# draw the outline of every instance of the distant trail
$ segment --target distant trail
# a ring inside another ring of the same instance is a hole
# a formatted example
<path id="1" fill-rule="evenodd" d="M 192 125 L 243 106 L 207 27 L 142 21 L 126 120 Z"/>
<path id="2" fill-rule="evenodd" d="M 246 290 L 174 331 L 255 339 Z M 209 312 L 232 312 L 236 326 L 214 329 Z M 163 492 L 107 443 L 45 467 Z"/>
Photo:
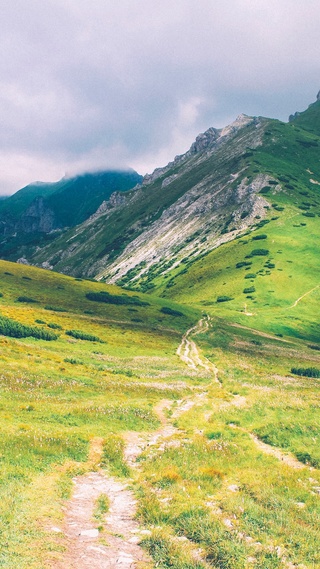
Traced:
<path id="1" fill-rule="evenodd" d="M 220 386 L 222 385 L 218 377 L 218 368 L 206 358 L 201 356 L 195 342 L 188 337 L 194 336 L 209 329 L 209 317 L 205 318 L 202 318 L 195 326 L 188 329 L 183 336 L 180 344 L 177 349 L 177 354 L 183 362 L 187 364 L 191 368 L 195 370 L 199 367 L 203 368 L 208 372 L 213 373 L 214 379 Z"/>
<path id="2" fill-rule="evenodd" d="M 290 308 L 296 307 L 299 302 L 306 296 L 313 292 L 315 290 L 320 287 L 320 285 L 315 286 L 315 287 L 308 291 L 297 299 L 294 303 L 294 304 L 289 307 Z"/>

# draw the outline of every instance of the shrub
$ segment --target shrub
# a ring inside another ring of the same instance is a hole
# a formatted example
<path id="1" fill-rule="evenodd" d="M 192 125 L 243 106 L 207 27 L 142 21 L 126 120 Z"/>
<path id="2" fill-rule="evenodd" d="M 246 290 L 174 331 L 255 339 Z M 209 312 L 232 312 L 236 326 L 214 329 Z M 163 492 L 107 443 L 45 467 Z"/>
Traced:
<path id="1" fill-rule="evenodd" d="M 241 261 L 236 264 L 236 268 L 240 268 L 252 265 L 252 262 L 250 261 Z"/>
<path id="2" fill-rule="evenodd" d="M 38 301 L 30 297 L 24 296 L 19 296 L 16 300 L 16 302 L 27 303 L 38 303 Z"/>
<path id="3" fill-rule="evenodd" d="M 301 214 L 304 216 L 309 217 L 315 217 L 315 213 L 311 212 L 305 212 Z"/>
<path id="4" fill-rule="evenodd" d="M 320 345 L 308 345 L 309 348 L 315 350 L 320 351 Z"/>
<path id="5" fill-rule="evenodd" d="M 260 191 L 261 194 L 267 194 L 269 192 L 271 188 L 269 186 L 265 186 L 261 188 Z"/>
<path id="6" fill-rule="evenodd" d="M 218 303 L 225 302 L 233 300 L 233 298 L 229 296 L 219 296 L 218 295 L 216 303 L 217 302 Z"/>
<path id="7" fill-rule="evenodd" d="M 86 294 L 86 298 L 92 301 L 118 305 L 130 305 L 145 306 L 149 306 L 149 302 L 143 301 L 138 297 L 136 296 L 130 296 L 125 294 L 119 295 L 115 295 L 111 294 L 106 291 L 102 291 L 98 293 L 96 292 L 90 292 Z"/>
<path id="8" fill-rule="evenodd" d="M 254 293 L 256 289 L 255 288 L 254 286 L 250 286 L 252 287 L 245 288 L 243 291 L 244 294 L 247 294 Z"/>
<path id="9" fill-rule="evenodd" d="M 314 378 L 320 378 L 320 369 L 314 368 L 297 368 L 293 367 L 290 372 L 296 375 L 309 377 Z"/>
<path id="10" fill-rule="evenodd" d="M 275 268 L 275 264 L 270 262 L 266 262 L 268 263 L 265 263 L 264 267 L 265 265 L 265 267 L 270 269 Z"/>
<path id="11" fill-rule="evenodd" d="M 35 323 L 42 324 L 46 324 L 46 322 L 40 319 L 36 319 L 35 322 Z"/>
<path id="12" fill-rule="evenodd" d="M 68 330 L 64 333 L 66 333 L 66 335 L 79 339 L 89 341 L 104 343 L 99 337 L 76 330 Z"/>
<path id="13" fill-rule="evenodd" d="M 62 330 L 62 326 L 61 326 L 58 324 L 53 323 L 49 323 L 48 326 L 49 328 L 58 330 Z"/>
<path id="14" fill-rule="evenodd" d="M 160 309 L 160 311 L 164 314 L 165 314 L 173 316 L 183 316 L 183 313 L 179 311 L 171 309 L 170 307 L 165 307 L 165 306 Z"/>
<path id="15" fill-rule="evenodd" d="M 48 305 L 47 305 L 44 307 L 45 309 L 46 310 L 58 312 L 67 312 L 67 310 L 60 307 L 56 307 Z"/>
<path id="16" fill-rule="evenodd" d="M 59 337 L 55 333 L 32 326 L 26 326 L 15 321 L 15 320 L 2 316 L 0 318 L 0 334 L 11 337 L 20 338 L 29 337 L 33 337 L 38 339 L 42 339 L 48 341 L 55 340 Z"/>
<path id="17" fill-rule="evenodd" d="M 247 273 L 244 278 L 247 279 L 254 279 L 256 278 L 256 274 L 252 273 Z"/>
<path id="18" fill-rule="evenodd" d="M 254 236 L 253 235 L 252 240 L 262 240 L 267 239 L 268 236 L 265 234 L 262 234 Z"/>
<path id="19" fill-rule="evenodd" d="M 265 249 L 253 249 L 249 255 L 249 257 L 256 256 L 265 256 L 269 255 L 269 250 Z"/>
<path id="20" fill-rule="evenodd" d="M 64 361 L 65 363 L 69 363 L 75 365 L 83 365 L 83 362 L 79 360 L 72 358 L 65 358 Z"/>

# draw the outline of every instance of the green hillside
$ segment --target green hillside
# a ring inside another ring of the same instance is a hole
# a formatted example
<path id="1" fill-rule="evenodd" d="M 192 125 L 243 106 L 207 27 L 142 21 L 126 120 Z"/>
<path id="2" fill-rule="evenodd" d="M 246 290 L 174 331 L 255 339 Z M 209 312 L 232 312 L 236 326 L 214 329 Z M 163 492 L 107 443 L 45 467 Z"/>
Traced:
<path id="1" fill-rule="evenodd" d="M 114 191 L 126 191 L 141 181 L 142 177 L 133 171 L 123 172 L 109 171 L 107 172 L 89 173 L 69 178 L 64 178 L 57 182 L 51 183 L 39 182 L 26 186 L 11 196 L 0 202 L 0 215 L 18 218 L 32 203 L 37 198 L 44 198 L 47 205 L 56 214 L 58 226 L 62 227 L 75 225 L 82 222 L 95 212 L 103 200 L 107 200 Z"/>
<path id="2" fill-rule="evenodd" d="M 65 556 L 70 546 L 63 525 L 74 480 L 97 471 L 131 487 L 138 503 L 138 521 L 146 533 L 141 545 L 152 555 L 148 568 L 203 569 L 210 567 L 243 569 L 247 559 L 255 558 L 260 569 L 283 568 L 282 556 L 295 565 L 313 569 L 319 563 L 316 516 L 318 510 L 316 490 L 320 485 L 319 466 L 317 378 L 291 375 L 292 366 L 320 370 L 320 361 L 316 346 L 296 338 L 286 339 L 262 334 L 247 327 L 235 327 L 228 313 L 203 320 L 198 309 L 115 287 L 2 261 L 0 265 L 0 322 L 1 366 L 0 421 L 1 428 L 0 463 L 1 566 L 7 569 L 48 569 L 58 563 L 66 566 Z M 105 526 L 104 513 L 91 522 L 100 529 L 95 547 L 108 549 L 109 526 Z M 137 438 L 142 446 L 136 466 L 126 463 L 124 451 Z M 181 358 L 176 352 L 182 339 Z M 268 452 L 258 446 L 263 443 Z"/>
<path id="3" fill-rule="evenodd" d="M 226 130 L 210 129 L 196 140 L 190 151 L 150 177 L 137 189 L 127 191 L 125 199 L 46 243 L 35 232 L 23 245 L 28 259 L 74 276 L 0 260 L 0 520 L 0 568 L 9 569 L 67 569 L 96 561 L 146 569 L 315 569 L 319 567 L 320 424 L 319 419 L 320 342 L 319 313 L 320 289 L 319 269 L 320 197 L 319 135 L 316 126 L 320 110 L 317 102 L 288 123 L 242 116 Z M 63 188 L 47 197 L 67 221 L 71 208 L 64 210 Z M 17 211 L 21 200 L 34 200 L 36 187 L 16 197 Z M 87 206 L 92 201 L 84 179 L 78 188 Z M 77 501 L 82 497 L 86 505 L 86 519 Z M 122 496 L 123 515 L 118 524 L 119 500 Z M 68 190 L 72 199 L 76 199 L 76 186 Z M 118 542 L 118 555 L 114 557 L 113 543 Z M 85 215 L 81 205 L 76 215 Z M 149 557 L 142 561 L 142 549 Z"/>

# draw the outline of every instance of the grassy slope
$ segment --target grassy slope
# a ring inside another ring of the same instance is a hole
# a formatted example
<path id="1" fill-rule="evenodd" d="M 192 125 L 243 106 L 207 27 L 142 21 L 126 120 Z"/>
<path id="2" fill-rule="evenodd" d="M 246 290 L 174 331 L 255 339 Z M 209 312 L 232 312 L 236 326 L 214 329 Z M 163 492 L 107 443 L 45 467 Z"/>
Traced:
<path id="1" fill-rule="evenodd" d="M 61 325 L 59 340 L 49 342 L 31 338 L 19 339 L 0 336 L 1 354 L 1 396 L 0 405 L 1 427 L 1 496 L 0 503 L 2 526 L 0 565 L 4 567 L 43 567 L 44 559 L 48 560 L 51 539 L 38 529 L 39 516 L 53 516 L 56 505 L 70 485 L 70 475 L 82 467 L 74 462 L 86 460 L 89 440 L 94 436 L 106 437 L 109 433 L 135 429 L 140 430 L 154 429 L 159 424 L 151 408 L 162 397 L 181 397 L 181 389 L 174 387 L 180 380 L 185 378 L 184 367 L 174 354 L 183 331 L 197 319 L 197 311 L 185 310 L 185 316 L 169 316 L 158 311 L 168 302 L 147 299 L 151 305 L 142 307 L 110 305 L 85 300 L 85 292 L 105 290 L 118 294 L 123 293 L 120 289 L 86 281 L 77 281 L 71 278 L 45 271 L 0 261 L 1 315 L 12 318 L 23 324 L 34 325 L 36 319 L 44 322 L 35 324 L 49 330 L 48 324 Z M 104 343 L 76 340 L 64 333 L 71 328 L 98 336 Z M 43 556 L 35 559 L 30 545 L 43 549 Z M 15 302 L 20 295 L 32 298 L 38 303 Z M 67 311 L 46 310 L 47 305 Z M 49 490 L 40 495 L 47 483 Z M 174 385 L 166 390 L 166 382 Z"/>
<path id="2" fill-rule="evenodd" d="M 29 267 L 0 262 L 1 313 L 28 325 L 39 319 L 62 327 L 60 339 L 52 342 L 0 337 L 2 366 L 1 374 L 2 484 L 1 504 L 4 527 L 0 564 L 6 569 L 45 568 L 59 551 L 59 541 L 45 529 L 60 522 L 62 501 L 68 494 L 72 474 L 82 471 L 90 438 L 97 435 L 108 439 L 110 432 L 154 430 L 158 424 L 152 407 L 162 398 L 177 399 L 190 394 L 190 385 L 206 386 L 207 396 L 175 422 L 180 428 L 173 446 L 157 445 L 140 458 L 140 472 L 134 474 L 141 520 L 154 530 L 145 543 L 162 569 L 202 569 L 202 563 L 183 558 L 184 542 L 172 542 L 172 536 L 187 537 L 199 546 L 216 569 L 242 569 L 253 565 L 259 569 L 281 569 L 291 567 L 315 569 L 320 565 L 316 524 L 320 514 L 317 496 L 320 480 L 318 380 L 292 376 L 291 366 L 320 368 L 319 351 L 309 348 L 319 340 L 317 324 L 319 289 L 312 291 L 293 308 L 294 301 L 318 285 L 319 189 L 309 178 L 320 181 L 317 146 L 307 146 L 315 137 L 292 126 L 274 122 L 266 138 L 277 142 L 254 152 L 251 169 L 268 171 L 273 178 L 284 177 L 283 191 L 275 194 L 271 184 L 266 197 L 270 203 L 268 224 L 214 251 L 189 267 L 186 274 L 174 277 L 175 284 L 165 290 L 165 279 L 157 281 L 159 291 L 171 299 L 139 295 L 150 302 L 150 306 L 142 307 L 96 304 L 85 299 L 85 293 L 92 290 L 124 291 L 111 286 L 74 279 Z M 217 365 L 222 388 L 212 383 L 207 372 L 190 371 L 174 355 L 180 336 L 199 316 L 201 311 L 210 312 L 213 318 L 211 331 L 194 337 L 205 356 Z M 257 449 L 249 434 L 295 455 L 306 467 L 299 471 Z M 64 335 L 67 329 L 78 329 L 98 336 L 107 343 L 79 341 Z M 165 304 L 186 314 L 182 317 L 165 315 L 158 311 Z M 268 256 L 245 258 L 255 248 L 268 248 Z M 14 302 L 23 294 L 40 301 L 36 304 Z M 219 295 L 230 295 L 233 301 L 216 303 Z M 253 264 L 247 269 L 234 266 L 244 260 Z M 254 286 L 256 291 L 250 295 L 242 293 L 245 287 Z M 67 310 L 62 312 L 44 310 L 46 305 Z M 268 234 L 265 240 L 252 240 L 258 234 Z M 253 279 L 244 279 L 249 272 L 258 275 Z M 305 202 L 312 204 L 305 210 L 298 209 Z M 314 213 L 315 217 L 304 217 L 303 212 Z M 263 267 L 267 261 L 276 267 Z M 40 554 L 34 559 L 35 546 Z"/>
<path id="3" fill-rule="evenodd" d="M 1 515 L 3 522 L 1 564 L 6 569 L 47 568 L 61 549 L 61 542 L 49 528 L 61 524 L 63 500 L 69 495 L 71 476 L 84 471 L 89 441 L 95 436 L 103 437 L 109 445 L 126 431 L 153 431 L 159 424 L 152 407 L 162 399 L 180 399 L 191 394 L 190 386 L 206 387 L 207 397 L 177 421 L 182 433 L 176 435 L 174 446 L 162 448 L 161 441 L 141 458 L 139 472 L 133 474 L 139 499 L 139 515 L 144 524 L 160 527 L 145 541 L 162 569 L 200 569 L 202 565 L 185 557 L 184 546 L 172 540 L 173 535 L 187 537 L 201 546 L 216 568 L 243 569 L 249 557 L 256 557 L 259 569 L 279 569 L 284 566 L 275 548 L 282 547 L 288 560 L 313 569 L 317 566 L 316 505 L 313 487 L 320 484 L 317 471 L 290 469 L 274 458 L 262 454 L 251 441 L 249 433 L 255 433 L 267 442 L 291 451 L 303 461 L 320 464 L 315 390 L 317 381 L 304 378 L 293 379 L 288 372 L 296 358 L 306 366 L 319 366 L 318 353 L 299 340 L 268 339 L 249 330 L 235 327 L 220 319 L 215 320 L 210 334 L 198 334 L 195 338 L 206 356 L 218 366 L 222 388 L 213 383 L 206 372 L 190 370 L 178 360 L 175 351 L 182 334 L 199 316 L 199 310 L 178 307 L 186 316 L 165 315 L 158 311 L 163 305 L 178 309 L 171 301 L 140 295 L 151 304 L 143 307 L 101 304 L 85 300 L 85 292 L 107 290 L 115 295 L 124 293 L 121 289 L 2 261 L 0 265 L 1 313 L 27 325 L 41 319 L 46 330 L 51 323 L 61 326 L 59 340 L 47 342 L 30 338 L 20 339 L 0 337 L 1 355 Z M 77 340 L 64 334 L 71 328 L 96 335 L 106 343 Z M 120 475 L 127 475 L 117 454 L 113 470 Z M 243 408 L 231 405 L 235 394 L 246 398 Z M 16 298 L 26 295 L 39 303 L 19 303 Z M 233 529 L 226 529 L 223 519 L 232 519 Z M 253 542 L 239 538 L 239 532 L 252 538 Z M 47 305 L 67 311 L 46 310 Z M 233 484 L 239 488 L 235 493 L 228 488 Z"/>
<path id="4" fill-rule="evenodd" d="M 320 226 L 319 222 L 320 208 L 320 186 L 309 180 L 320 181 L 320 171 L 318 157 L 318 146 L 306 146 L 300 142 L 318 144 L 314 136 L 295 127 L 274 121 L 273 126 L 268 132 L 265 145 L 256 151 L 251 166 L 252 172 L 257 170 L 267 172 L 281 182 L 282 190 L 277 192 L 271 184 L 264 196 L 270 205 L 267 215 L 268 223 L 259 227 L 259 223 L 246 235 L 220 247 L 191 266 L 185 274 L 178 275 L 179 269 L 168 276 L 174 279 L 174 285 L 167 288 L 164 280 L 157 281 L 163 296 L 204 307 L 210 313 L 217 314 L 249 326 L 289 335 L 297 335 L 318 342 L 320 331 L 314 318 L 319 302 L 320 288 L 315 288 L 320 284 L 318 271 Z M 253 250 L 262 248 L 268 250 L 268 255 L 247 257 Z M 234 300 L 221 303 L 215 302 L 219 296 L 228 296 Z M 294 307 L 295 300 L 315 287 L 313 292 L 306 296 Z M 236 269 L 237 263 L 245 261 L 252 264 Z M 244 294 L 244 289 L 254 287 L 255 292 Z M 266 235 L 267 239 L 255 240 L 258 235 Z M 244 278 L 249 274 L 255 275 L 252 279 Z"/>
<path id="5" fill-rule="evenodd" d="M 0 215 L 9 216 L 15 219 L 19 217 L 31 204 L 35 198 L 40 197 L 44 198 L 49 208 L 53 210 L 57 217 L 61 226 L 67 226 L 79 224 L 95 212 L 104 199 L 108 199 L 113 191 L 126 191 L 141 181 L 142 177 L 133 171 L 125 172 L 109 171 L 111 172 L 91 173 L 85 174 L 71 178 L 64 178 L 57 182 L 53 183 L 43 183 L 31 184 L 20 190 L 0 203 Z"/>

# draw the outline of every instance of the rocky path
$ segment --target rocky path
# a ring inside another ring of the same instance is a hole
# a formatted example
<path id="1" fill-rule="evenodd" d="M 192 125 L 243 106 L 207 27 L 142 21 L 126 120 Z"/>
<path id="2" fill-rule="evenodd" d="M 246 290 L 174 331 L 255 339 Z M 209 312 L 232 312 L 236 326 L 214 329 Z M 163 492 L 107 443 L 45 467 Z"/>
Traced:
<path id="1" fill-rule="evenodd" d="M 106 475 L 98 466 L 101 459 L 103 440 L 98 438 L 92 440 L 87 467 L 90 473 L 73 479 L 74 488 L 72 496 L 65 508 L 65 518 L 63 528 L 52 528 L 52 530 L 63 534 L 63 542 L 65 550 L 62 560 L 50 566 L 54 569 L 143 569 L 155 567 L 139 544 L 144 533 L 150 533 L 140 528 L 135 518 L 136 506 L 134 495 L 126 485 L 112 477 Z M 207 399 L 207 391 L 202 391 L 178 401 L 173 411 L 173 400 L 163 399 L 154 409 L 160 421 L 160 427 L 153 433 L 126 432 L 124 436 L 126 441 L 124 457 L 129 467 L 139 469 L 138 456 L 148 448 L 150 453 L 162 451 L 168 446 L 179 446 L 182 432 L 172 422 L 195 405 L 204 403 Z M 192 337 L 209 328 L 211 322 L 207 319 L 202 319 L 185 333 L 176 353 L 186 365 L 195 369 L 203 368 L 213 376 L 213 381 L 220 383 L 216 366 L 201 355 Z M 292 468 L 306 468 L 294 456 L 264 443 L 253 434 L 245 430 L 260 451 L 275 457 Z M 99 521 L 93 517 L 97 501 L 102 496 L 106 496 L 109 503 L 109 511 Z M 231 405 L 239 407 L 246 406 L 246 398 L 238 395 L 232 396 L 232 400 L 221 402 L 221 409 Z M 206 567 L 206 563 L 192 543 L 188 541 L 188 546 L 192 555 Z M 172 412 L 168 419 L 168 411 Z M 211 416 L 212 410 L 206 415 Z"/>
<path id="2" fill-rule="evenodd" d="M 145 552 L 139 545 L 143 532 L 135 521 L 136 503 L 133 494 L 126 485 L 100 471 L 95 471 L 73 479 L 74 488 L 71 499 L 67 503 L 63 528 L 51 528 L 55 531 L 63 533 L 65 550 L 62 560 L 53 565 L 54 569 L 137 569 L 151 567 Z M 94 518 L 94 512 L 97 505 L 97 500 L 102 497 L 107 497 L 109 508 L 102 521 Z M 97 446 L 93 440 L 95 459 L 98 459 Z"/>
<path id="3" fill-rule="evenodd" d="M 207 372 L 212 373 L 215 381 L 221 385 L 218 376 L 218 370 L 216 366 L 205 357 L 201 356 L 195 342 L 190 338 L 209 329 L 210 321 L 210 317 L 206 317 L 201 319 L 195 326 L 187 330 L 183 336 L 180 344 L 177 349 L 177 354 L 183 362 L 191 368 L 195 370 L 200 367 L 205 369 Z"/>

